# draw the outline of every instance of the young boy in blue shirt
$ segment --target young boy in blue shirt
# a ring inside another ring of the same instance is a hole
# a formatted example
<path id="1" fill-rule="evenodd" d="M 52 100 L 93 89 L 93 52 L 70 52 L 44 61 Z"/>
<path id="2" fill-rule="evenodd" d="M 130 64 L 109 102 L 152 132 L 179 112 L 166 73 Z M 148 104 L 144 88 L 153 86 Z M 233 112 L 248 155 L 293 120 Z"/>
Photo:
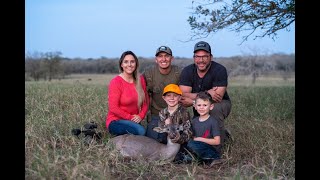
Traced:
<path id="1" fill-rule="evenodd" d="M 214 165 L 222 162 L 220 158 L 221 158 L 221 154 L 217 149 L 220 145 L 221 133 L 219 128 L 218 121 L 214 117 L 210 116 L 210 112 L 214 107 L 213 100 L 211 96 L 208 92 L 199 92 L 194 102 L 194 107 L 200 115 L 196 117 L 192 120 L 191 125 L 193 136 L 193 138 L 189 140 L 187 146 L 188 150 L 194 154 L 202 161 L 210 167 Z"/>

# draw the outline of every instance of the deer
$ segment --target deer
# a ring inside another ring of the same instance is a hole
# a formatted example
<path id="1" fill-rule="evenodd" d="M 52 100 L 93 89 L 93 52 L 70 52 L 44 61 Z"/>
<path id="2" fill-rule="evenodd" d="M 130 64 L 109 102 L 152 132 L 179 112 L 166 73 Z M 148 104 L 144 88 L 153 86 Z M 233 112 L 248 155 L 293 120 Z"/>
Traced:
<path id="1" fill-rule="evenodd" d="M 155 161 L 160 160 L 169 162 L 173 160 L 178 152 L 180 148 L 180 144 L 171 142 L 173 141 L 171 140 L 180 138 L 180 131 L 183 131 L 183 126 L 176 124 L 170 124 L 164 127 L 156 127 L 152 129 L 159 133 L 168 132 L 167 140 L 167 144 L 160 143 L 156 140 L 146 136 L 129 134 L 120 135 L 112 138 L 108 141 L 115 145 L 115 150 L 118 150 L 123 157 L 128 157 L 134 159 L 142 158 L 148 161 Z"/>

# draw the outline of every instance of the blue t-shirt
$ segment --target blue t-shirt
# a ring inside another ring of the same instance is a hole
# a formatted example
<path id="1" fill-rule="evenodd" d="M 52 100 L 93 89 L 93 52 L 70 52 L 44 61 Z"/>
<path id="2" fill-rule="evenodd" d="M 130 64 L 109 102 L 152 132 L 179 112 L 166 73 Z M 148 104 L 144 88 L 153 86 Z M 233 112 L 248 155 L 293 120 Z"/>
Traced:
<path id="1" fill-rule="evenodd" d="M 220 131 L 219 127 L 218 122 L 213 116 L 211 116 L 205 121 L 200 122 L 199 120 L 199 116 L 198 116 L 194 118 L 191 123 L 192 125 L 192 131 L 195 137 L 213 138 L 216 136 L 220 136 Z"/>

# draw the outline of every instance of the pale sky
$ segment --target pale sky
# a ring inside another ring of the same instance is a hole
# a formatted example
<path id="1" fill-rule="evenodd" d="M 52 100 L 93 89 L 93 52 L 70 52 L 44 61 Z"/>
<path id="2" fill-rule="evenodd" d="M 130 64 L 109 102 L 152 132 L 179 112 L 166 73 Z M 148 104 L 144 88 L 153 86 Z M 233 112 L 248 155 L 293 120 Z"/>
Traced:
<path id="1" fill-rule="evenodd" d="M 290 32 L 283 30 L 279 31 L 277 39 L 273 40 L 269 37 L 253 40 L 253 36 L 247 41 L 241 44 L 243 34 L 239 34 L 225 30 L 209 36 L 209 37 L 188 42 L 183 42 L 190 39 L 191 35 L 191 28 L 187 21 L 188 18 L 191 14 L 192 0 L 163 0 L 159 1 L 147 0 L 34 0 L 25 0 L 25 52 L 51 52 L 60 51 L 64 57 L 74 58 L 78 57 L 83 58 L 99 58 L 103 56 L 110 58 L 118 58 L 123 51 L 130 50 L 140 57 L 154 57 L 157 48 L 162 45 L 169 46 L 172 50 L 174 56 L 191 58 L 193 54 L 193 48 L 195 43 L 201 40 L 207 41 L 211 46 L 214 57 L 229 57 L 238 55 L 283 53 L 288 54 L 295 53 L 295 24 L 290 26 Z"/>

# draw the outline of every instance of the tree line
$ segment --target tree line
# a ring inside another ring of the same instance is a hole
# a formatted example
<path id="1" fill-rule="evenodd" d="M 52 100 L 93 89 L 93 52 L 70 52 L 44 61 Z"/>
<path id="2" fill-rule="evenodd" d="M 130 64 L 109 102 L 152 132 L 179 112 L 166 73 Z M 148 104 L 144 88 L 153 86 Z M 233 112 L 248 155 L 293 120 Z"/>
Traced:
<path id="1" fill-rule="evenodd" d="M 61 52 L 49 52 L 45 53 L 27 53 L 25 56 L 25 80 L 28 81 L 35 80 L 33 81 L 46 80 L 50 81 L 53 79 L 62 79 L 71 74 L 100 74 L 119 73 L 118 64 L 119 59 L 115 58 L 109 58 L 103 57 L 94 59 L 92 58 L 85 59 L 79 58 L 69 58 L 63 57 Z M 275 53 L 277 54 L 265 55 L 249 55 L 226 57 L 214 57 L 214 60 L 224 65 L 227 69 L 229 76 L 233 77 L 241 75 L 247 75 L 252 77 L 254 82 L 257 77 L 269 74 L 280 73 L 283 77 L 285 79 L 291 76 L 295 71 L 295 54 L 287 54 Z M 182 68 L 194 62 L 192 58 L 186 58 L 176 57 L 172 63 Z M 154 64 L 154 58 L 150 58 L 138 57 L 140 65 L 140 72 L 143 72 L 145 68 Z"/>

